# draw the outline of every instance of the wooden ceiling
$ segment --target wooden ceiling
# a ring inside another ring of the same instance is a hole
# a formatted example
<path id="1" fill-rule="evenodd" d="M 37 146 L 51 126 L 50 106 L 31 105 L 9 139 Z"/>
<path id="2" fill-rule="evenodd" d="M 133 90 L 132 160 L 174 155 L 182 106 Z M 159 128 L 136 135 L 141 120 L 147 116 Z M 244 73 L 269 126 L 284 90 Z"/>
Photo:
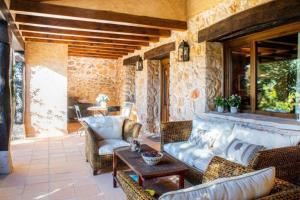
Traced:
<path id="1" fill-rule="evenodd" d="M 63 6 L 50 4 L 35 0 L 11 0 L 10 7 L 10 11 L 15 14 L 15 21 L 23 38 L 27 41 L 58 43 L 63 43 L 69 45 L 69 55 L 76 56 L 96 57 L 103 58 L 117 59 L 134 51 L 140 49 L 144 46 L 148 46 L 153 42 L 158 42 L 160 37 L 169 37 L 171 34 L 171 30 L 176 30 L 183 31 L 187 29 L 187 25 L 185 21 L 158 18 L 120 13 L 109 11 L 95 10 Z"/>

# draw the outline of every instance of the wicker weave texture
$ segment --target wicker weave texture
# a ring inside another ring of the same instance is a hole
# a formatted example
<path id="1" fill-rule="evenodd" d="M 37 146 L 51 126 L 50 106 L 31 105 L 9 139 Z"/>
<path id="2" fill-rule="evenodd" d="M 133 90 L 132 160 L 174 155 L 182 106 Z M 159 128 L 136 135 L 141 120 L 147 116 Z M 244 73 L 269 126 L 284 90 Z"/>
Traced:
<path id="1" fill-rule="evenodd" d="M 112 167 L 113 158 L 113 154 L 105 155 L 99 155 L 98 151 L 100 146 L 99 145 L 99 141 L 103 140 L 85 123 L 83 121 L 83 126 L 85 130 L 85 134 L 86 140 L 85 149 L 86 159 L 90 164 L 93 170 L 94 176 L 99 170 L 111 167 Z M 137 138 L 139 134 L 139 132 L 141 128 L 141 124 L 134 122 L 130 120 L 125 120 L 124 122 L 122 135 L 124 139 L 128 139 L 128 137 L 133 137 Z"/>

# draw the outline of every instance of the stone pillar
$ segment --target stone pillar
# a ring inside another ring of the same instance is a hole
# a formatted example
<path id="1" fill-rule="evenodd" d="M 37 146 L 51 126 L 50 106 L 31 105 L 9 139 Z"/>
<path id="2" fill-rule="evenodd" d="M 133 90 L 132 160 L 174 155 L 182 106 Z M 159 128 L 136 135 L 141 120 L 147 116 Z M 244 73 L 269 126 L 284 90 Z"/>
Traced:
<path id="1" fill-rule="evenodd" d="M 11 102 L 10 79 L 10 48 L 8 32 L 8 26 L 6 21 L 0 21 L 0 174 L 9 174 L 12 170 L 12 164 L 9 145 L 10 138 L 11 124 Z"/>
<path id="2" fill-rule="evenodd" d="M 206 71 L 205 76 L 205 84 L 206 102 L 206 106 L 205 111 L 211 111 L 215 109 L 214 106 L 214 99 L 215 97 L 223 94 L 223 70 L 224 72 L 223 65 L 223 47 L 222 43 L 212 42 L 206 42 L 206 51 L 205 49 L 206 57 L 206 63 L 205 61 L 206 66 L 205 71 Z"/>
<path id="3" fill-rule="evenodd" d="M 147 68 L 147 116 L 147 121 L 148 129 L 150 133 L 159 133 L 160 123 L 160 87 L 161 83 L 160 76 L 160 68 L 161 68 L 159 60 L 148 60 L 147 63 L 148 67 Z"/>

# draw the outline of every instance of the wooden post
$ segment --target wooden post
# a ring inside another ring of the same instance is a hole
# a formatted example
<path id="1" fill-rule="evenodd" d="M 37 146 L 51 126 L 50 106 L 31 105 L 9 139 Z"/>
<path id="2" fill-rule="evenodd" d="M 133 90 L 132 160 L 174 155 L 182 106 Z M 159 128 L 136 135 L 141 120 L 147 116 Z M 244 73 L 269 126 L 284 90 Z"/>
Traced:
<path id="1" fill-rule="evenodd" d="M 9 142 L 11 127 L 11 101 L 10 80 L 9 75 L 10 77 L 10 49 L 8 31 L 8 26 L 7 22 L 2 20 L 0 23 L 0 174 L 7 174 L 11 172 L 12 168 L 10 152 L 9 147 Z"/>

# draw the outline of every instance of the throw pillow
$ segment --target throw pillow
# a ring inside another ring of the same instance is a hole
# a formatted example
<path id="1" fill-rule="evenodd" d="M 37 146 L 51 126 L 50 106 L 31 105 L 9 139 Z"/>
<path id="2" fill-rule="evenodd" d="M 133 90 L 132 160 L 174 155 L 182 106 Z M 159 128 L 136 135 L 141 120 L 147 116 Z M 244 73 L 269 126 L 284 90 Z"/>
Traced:
<path id="1" fill-rule="evenodd" d="M 227 146 L 223 155 L 226 159 L 236 162 L 245 166 L 247 166 L 253 157 L 257 152 L 265 149 L 265 147 L 263 146 L 252 144 L 248 143 L 238 139 L 233 139 L 231 143 Z"/>
<path id="2" fill-rule="evenodd" d="M 217 179 L 213 181 L 188 188 L 170 192 L 163 194 L 158 200 L 183 200 L 181 199 L 192 200 L 196 199 L 199 200 L 220 200 L 218 199 L 227 200 L 239 199 L 248 200 L 255 199 L 267 196 L 270 192 L 274 185 L 275 179 L 275 168 L 273 167 L 268 168 L 234 177 Z"/>
<path id="3" fill-rule="evenodd" d="M 95 117 L 89 117 L 83 118 L 83 122 L 84 120 L 94 132 L 100 137 L 104 139 L 122 139 L 122 133 L 123 125 L 125 118 L 120 116 L 97 116 Z"/>

